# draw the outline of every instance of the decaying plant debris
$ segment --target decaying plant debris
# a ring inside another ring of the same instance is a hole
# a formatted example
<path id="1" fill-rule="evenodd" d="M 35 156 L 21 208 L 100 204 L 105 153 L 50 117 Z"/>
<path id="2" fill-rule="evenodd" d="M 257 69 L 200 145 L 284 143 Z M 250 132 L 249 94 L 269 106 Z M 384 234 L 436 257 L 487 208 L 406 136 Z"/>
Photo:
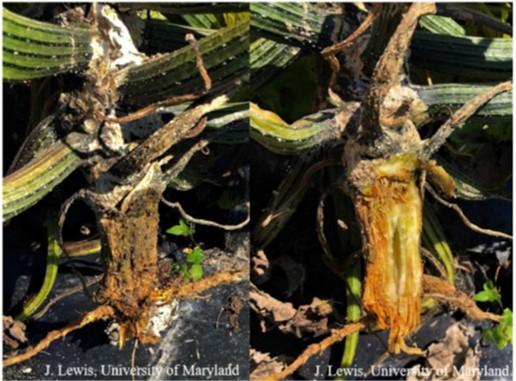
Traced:
<path id="1" fill-rule="evenodd" d="M 339 187 L 352 201 L 362 238 L 362 251 L 366 261 L 365 276 L 361 301 L 364 314 L 362 318 L 341 328 L 333 329 L 328 337 L 319 343 L 312 344 L 296 359 L 281 371 L 269 374 L 268 381 L 286 378 L 306 363 L 308 359 L 348 336 L 366 328 L 387 329 L 389 333 L 388 350 L 395 355 L 401 352 L 413 355 L 423 355 L 423 349 L 406 345 L 406 340 L 420 325 L 421 305 L 423 298 L 433 297 L 454 308 L 460 308 L 470 319 L 500 321 L 500 315 L 484 312 L 477 307 L 474 301 L 447 281 L 424 274 L 423 262 L 420 249 L 423 220 L 424 193 L 426 188 L 435 186 L 443 197 L 454 197 L 456 188 L 454 179 L 432 159 L 433 154 L 441 148 L 456 127 L 470 118 L 484 105 L 498 95 L 512 90 L 512 82 L 503 82 L 470 99 L 460 108 L 428 139 L 423 139 L 417 129 L 431 120 L 428 109 L 415 90 L 406 84 L 404 66 L 415 29 L 422 16 L 436 14 L 436 6 L 432 3 L 419 3 L 404 7 L 401 17 L 372 72 L 368 87 L 363 96 L 360 108 L 349 108 L 347 103 L 341 100 L 332 87 L 335 83 L 341 67 L 335 55 L 357 41 L 375 19 L 388 18 L 388 13 L 392 11 L 387 5 L 372 7 L 364 20 L 345 40 L 323 50 L 322 54 L 332 68 L 329 92 L 330 101 L 338 107 L 334 120 L 344 132 L 342 162 L 345 174 L 339 181 Z M 284 182 L 278 191 L 284 199 L 277 198 L 263 220 L 276 225 L 276 231 L 267 231 L 263 224 L 255 229 L 255 239 L 265 247 L 293 213 L 301 196 L 292 194 L 292 200 L 285 198 Z M 263 301 L 253 307 L 260 320 L 267 321 L 275 317 L 275 324 L 282 332 L 292 323 L 278 312 L 293 314 L 296 309 L 269 296 L 267 304 Z M 324 234 L 323 218 L 324 201 L 321 201 L 317 218 L 319 239 L 331 268 L 344 278 L 345 267 L 339 265 L 340 253 L 332 255 Z M 251 299 L 257 301 L 263 300 L 263 290 L 251 289 Z M 477 232 L 511 239 L 509 235 L 477 228 Z M 267 116 L 256 107 L 256 123 Z M 270 262 L 263 255 L 256 257 L 256 264 Z M 341 222 L 341 229 L 347 229 L 349 221 Z M 255 272 L 265 273 L 263 269 L 256 267 Z M 271 127 L 275 122 L 271 117 Z"/>
<path id="2" fill-rule="evenodd" d="M 413 370 L 415 373 L 407 378 L 408 381 L 414 381 L 422 379 L 432 379 L 436 380 L 453 378 L 459 380 L 480 380 L 480 375 L 478 371 L 479 365 L 479 348 L 470 348 L 468 340 L 474 332 L 471 326 L 463 326 L 459 322 L 447 328 L 446 335 L 443 341 L 429 346 L 427 360 L 431 370 L 427 377 L 421 376 L 417 376 L 420 365 L 415 366 Z M 463 366 L 466 370 L 461 375 L 457 370 Z M 457 361 L 461 366 L 453 365 Z"/>
<path id="3" fill-rule="evenodd" d="M 62 142 L 81 158 L 81 164 L 88 169 L 93 186 L 89 189 L 82 189 L 63 203 L 59 217 L 59 246 L 67 257 L 72 246 L 63 242 L 62 234 L 69 208 L 77 201 L 85 202 L 94 212 L 100 236 L 101 255 L 104 263 L 104 274 L 94 298 L 99 307 L 62 329 L 50 332 L 41 342 L 21 353 L 5 358 L 3 363 L 5 367 L 27 360 L 42 351 L 55 340 L 98 320 L 114 319 L 116 328 L 119 348 L 129 339 L 146 344 L 155 344 L 159 341 L 160 325 L 152 320 L 160 317 L 160 311 L 176 300 L 192 297 L 219 285 L 241 282 L 245 277 L 245 269 L 240 267 L 212 275 L 190 284 L 178 277 L 159 270 L 158 237 L 160 216 L 158 209 L 164 192 L 170 182 L 178 177 L 197 152 L 204 151 L 212 140 L 208 137 L 194 139 L 203 132 L 207 124 L 206 114 L 226 104 L 229 97 L 211 92 L 212 80 L 204 64 L 198 43 L 192 34 L 187 34 L 186 39 L 195 58 L 195 65 L 204 86 L 186 94 L 181 94 L 149 105 L 126 116 L 117 116 L 120 86 L 125 84 L 126 75 L 123 69 L 138 67 L 149 62 L 158 61 L 161 57 L 147 57 L 136 49 L 129 31 L 116 10 L 107 5 L 93 4 L 89 16 L 78 20 L 91 34 L 91 55 L 82 89 L 60 95 L 58 118 L 70 130 Z M 197 105 L 179 113 L 171 120 L 139 141 L 125 141 L 122 124 L 153 114 L 159 107 L 177 105 L 186 101 L 197 101 Z M 239 229 L 247 224 L 243 223 L 236 226 L 216 224 L 218 228 Z M 38 164 L 30 161 L 29 167 Z"/>

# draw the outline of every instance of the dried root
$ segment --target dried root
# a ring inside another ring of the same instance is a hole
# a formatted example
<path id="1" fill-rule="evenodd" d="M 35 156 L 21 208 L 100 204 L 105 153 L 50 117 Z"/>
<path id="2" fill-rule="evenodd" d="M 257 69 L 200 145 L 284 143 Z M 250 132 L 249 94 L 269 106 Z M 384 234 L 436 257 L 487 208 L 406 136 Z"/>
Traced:
<path id="1" fill-rule="evenodd" d="M 462 210 L 457 204 L 451 203 L 447 201 L 442 198 L 429 186 L 426 187 L 429 192 L 438 202 L 447 207 L 454 210 L 459 216 L 465 225 L 472 230 L 479 233 L 494 237 L 503 238 L 507 239 L 512 240 L 512 236 L 503 232 L 498 231 L 489 229 L 482 228 L 471 222 L 466 216 Z"/>
<path id="2" fill-rule="evenodd" d="M 35 346 L 23 353 L 3 360 L 4 367 L 10 366 L 27 360 L 33 357 L 45 349 L 54 341 L 65 336 L 70 333 L 98 320 L 104 320 L 115 315 L 114 308 L 104 305 L 84 315 L 79 321 L 72 323 L 65 327 L 59 330 L 52 331 L 42 340 Z M 154 292 L 149 299 L 154 302 L 169 302 L 173 299 L 178 299 L 192 297 L 197 295 L 204 291 L 223 284 L 233 283 L 242 281 L 245 276 L 244 270 L 239 272 L 222 272 L 193 283 L 184 284 L 178 287 Z M 120 325 L 121 328 L 119 344 L 123 344 L 126 338 L 131 337 L 135 337 L 140 341 L 146 343 L 155 343 L 157 338 L 145 334 L 145 328 L 142 324 L 148 322 L 147 318 L 143 317 L 135 323 L 128 322 Z"/>
<path id="3" fill-rule="evenodd" d="M 293 362 L 286 368 L 280 372 L 271 375 L 264 380 L 268 381 L 272 381 L 284 379 L 293 373 L 307 362 L 312 357 L 322 352 L 336 343 L 340 342 L 347 336 L 355 332 L 357 332 L 365 328 L 369 322 L 365 318 L 364 320 L 349 324 L 341 328 L 333 330 L 331 335 L 318 343 L 312 344 L 306 348 L 304 352 Z"/>
<path id="4" fill-rule="evenodd" d="M 201 293 L 207 290 L 224 284 L 237 283 L 244 280 L 246 276 L 246 271 L 234 271 L 232 272 L 221 272 L 192 283 L 183 284 L 178 287 L 172 287 L 167 289 L 163 289 L 155 291 L 150 295 L 150 300 L 154 302 L 163 303 L 167 303 L 175 299 L 183 299 L 196 296 Z"/>
<path id="5" fill-rule="evenodd" d="M 204 82 L 206 92 L 210 90 L 212 86 L 212 82 L 207 70 L 204 65 L 202 57 L 197 40 L 195 39 L 194 35 L 190 33 L 186 35 L 185 40 L 189 43 L 193 50 L 195 55 L 196 62 L 197 68 Z"/>
<path id="6" fill-rule="evenodd" d="M 493 313 L 482 311 L 470 297 L 465 293 L 457 289 L 447 281 L 430 275 L 423 275 L 423 281 L 424 291 L 426 296 L 433 297 L 447 303 L 453 308 L 457 308 L 464 312 L 468 317 L 474 320 L 489 320 L 499 322 L 501 317 L 502 316 Z"/>
<path id="7" fill-rule="evenodd" d="M 47 303 L 40 311 L 33 315 L 33 319 L 38 319 L 45 315 L 48 310 L 49 310 L 51 306 L 63 299 L 76 293 L 84 289 L 83 283 L 78 285 L 74 286 L 62 291 Z M 98 275 L 86 280 L 85 285 L 87 288 L 97 283 L 102 279 L 102 275 Z"/>
<path id="8" fill-rule="evenodd" d="M 57 242 L 66 258 L 69 260 L 71 259 L 69 251 L 70 246 L 65 245 L 63 238 L 63 230 L 67 215 L 70 208 L 78 199 L 84 202 L 94 211 L 96 210 L 94 201 L 95 199 L 95 194 L 85 189 L 81 189 L 68 198 L 63 204 L 60 209 L 58 217 L 58 225 Z M 70 260 L 71 267 L 73 272 L 78 278 L 85 294 L 91 297 L 88 291 L 87 283 L 83 276 L 76 268 L 73 262 Z"/>
<path id="9" fill-rule="evenodd" d="M 334 257 L 332 253 L 327 239 L 324 230 L 324 213 L 325 201 L 330 193 L 331 189 L 327 189 L 321 196 L 319 200 L 316 216 L 316 231 L 318 239 L 324 254 L 326 258 L 325 258 L 329 263 L 333 263 Z"/>
<path id="10" fill-rule="evenodd" d="M 204 219 L 196 218 L 192 216 L 187 213 L 179 202 L 171 202 L 162 197 L 161 201 L 166 205 L 170 207 L 178 210 L 180 214 L 185 220 L 198 225 L 206 226 L 210 226 L 222 229 L 227 231 L 231 231 L 238 230 L 246 226 L 250 221 L 250 213 L 248 207 L 248 214 L 244 221 L 238 224 L 233 225 L 223 224 L 213 221 Z"/>
<path id="11" fill-rule="evenodd" d="M 99 320 L 104 320 L 114 315 L 114 311 L 112 307 L 108 306 L 101 306 L 84 315 L 79 321 L 72 323 L 61 329 L 49 332 L 45 338 L 41 340 L 38 344 L 21 354 L 10 357 L 3 360 L 3 366 L 6 367 L 25 361 L 33 357 L 48 347 L 54 341 L 65 336 L 69 333 L 85 326 Z"/>
<path id="12" fill-rule="evenodd" d="M 150 105 L 144 107 L 132 113 L 125 116 L 119 117 L 108 117 L 104 119 L 110 123 L 116 123 L 123 124 L 138 120 L 155 113 L 160 107 L 164 107 L 171 106 L 195 100 L 199 98 L 199 94 L 195 93 L 185 94 L 176 96 L 160 101 L 154 103 Z"/>

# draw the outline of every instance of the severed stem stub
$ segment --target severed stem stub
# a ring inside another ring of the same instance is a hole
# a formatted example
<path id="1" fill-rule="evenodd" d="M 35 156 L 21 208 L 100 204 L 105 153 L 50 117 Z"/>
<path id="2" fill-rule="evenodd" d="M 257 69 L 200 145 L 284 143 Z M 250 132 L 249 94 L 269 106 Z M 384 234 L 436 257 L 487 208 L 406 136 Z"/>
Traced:
<path id="1" fill-rule="evenodd" d="M 171 160 L 163 154 L 180 141 L 198 135 L 205 126 L 204 115 L 226 101 L 227 97 L 221 96 L 207 104 L 201 105 L 182 113 L 147 139 L 107 171 L 106 176 L 99 176 L 96 186 L 103 191 L 98 193 L 88 190 L 81 190 L 64 204 L 60 218 L 60 230 L 63 226 L 69 206 L 77 199 L 85 200 L 95 212 L 100 235 L 105 272 L 98 291 L 94 294 L 94 301 L 101 306 L 84 316 L 80 321 L 57 331 L 51 332 L 45 339 L 23 354 L 6 359 L 3 366 L 8 366 L 35 356 L 56 339 L 95 320 L 115 317 L 119 325 L 119 347 L 123 346 L 126 338 L 133 338 L 144 344 L 156 344 L 159 339 L 151 329 L 149 322 L 152 317 L 153 306 L 196 294 L 217 285 L 237 282 L 244 278 L 240 273 L 221 273 L 196 283 L 183 285 L 177 288 L 177 284 L 168 284 L 166 279 L 160 279 L 158 268 L 159 203 L 171 176 L 175 177 L 183 170 L 195 153 L 208 144 L 209 140 L 200 140 L 184 153 L 170 169 L 162 171 L 162 166 Z M 113 185 L 108 175 L 123 179 L 121 183 Z M 59 234 L 59 244 L 67 251 Z"/>
<path id="2" fill-rule="evenodd" d="M 401 86 L 402 66 L 419 16 L 435 12 L 435 5 L 426 3 L 416 3 L 408 8 L 376 66 L 369 91 L 366 98 L 361 126 L 356 134 L 349 137 L 343 158 L 350 195 L 354 202 L 356 214 L 362 232 L 363 248 L 367 261 L 365 282 L 362 302 L 365 312 L 375 316 L 377 327 L 390 330 L 388 349 L 395 354 L 401 351 L 412 354 L 421 354 L 420 349 L 407 347 L 404 339 L 419 326 L 423 265 L 419 250 L 422 225 L 422 211 L 423 203 L 420 191 L 419 154 L 423 145 L 411 113 L 418 100 L 416 95 L 410 90 Z"/>
<path id="3" fill-rule="evenodd" d="M 440 167 L 430 160 L 430 156 L 444 143 L 456 125 L 465 121 L 483 105 L 499 93 L 510 90 L 513 85 L 509 82 L 499 84 L 469 101 L 451 117 L 435 135 L 427 141 L 421 138 L 416 126 L 426 119 L 426 112 L 415 92 L 402 84 L 403 74 L 403 65 L 418 19 L 423 15 L 435 13 L 435 5 L 431 3 L 415 3 L 407 9 L 374 70 L 370 88 L 365 100 L 360 129 L 348 137 L 343 158 L 350 196 L 353 200 L 363 239 L 363 250 L 367 258 L 366 275 L 362 302 L 365 312 L 376 316 L 377 327 L 390 330 L 388 347 L 391 353 L 421 354 L 421 350 L 406 346 L 405 339 L 420 325 L 423 269 L 420 248 L 422 224 L 423 193 L 426 171 L 430 180 L 448 194 L 454 194 L 454 180 Z"/>

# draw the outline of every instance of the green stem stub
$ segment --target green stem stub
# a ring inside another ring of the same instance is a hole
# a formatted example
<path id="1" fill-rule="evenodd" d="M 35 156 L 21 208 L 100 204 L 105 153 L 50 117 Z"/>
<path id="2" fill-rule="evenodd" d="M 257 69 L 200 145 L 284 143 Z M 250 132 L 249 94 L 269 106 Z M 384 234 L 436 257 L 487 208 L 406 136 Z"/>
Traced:
<path id="1" fill-rule="evenodd" d="M 42 285 L 38 293 L 29 299 L 25 304 L 20 314 L 15 318 L 18 320 L 25 320 L 32 316 L 48 297 L 54 285 L 57 276 L 59 263 L 59 257 L 61 256 L 62 252 L 57 239 L 57 220 L 53 218 L 48 221 L 48 247 L 46 269 L 45 277 Z"/>

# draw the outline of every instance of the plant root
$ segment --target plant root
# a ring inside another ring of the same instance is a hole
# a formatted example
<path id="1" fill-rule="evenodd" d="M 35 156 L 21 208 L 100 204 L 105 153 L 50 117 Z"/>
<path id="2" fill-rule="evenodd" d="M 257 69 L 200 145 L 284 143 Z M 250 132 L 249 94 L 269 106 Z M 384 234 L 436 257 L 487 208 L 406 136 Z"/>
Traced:
<path id="1" fill-rule="evenodd" d="M 161 107 L 165 107 L 172 106 L 190 101 L 193 101 L 199 98 L 200 94 L 196 93 L 190 93 L 176 96 L 160 101 L 153 103 L 125 116 L 119 117 L 106 117 L 105 120 L 106 122 L 113 123 L 125 124 L 133 121 L 141 119 L 154 113 Z"/>
<path id="2" fill-rule="evenodd" d="M 193 34 L 189 33 L 185 35 L 185 41 L 189 43 L 191 47 L 194 52 L 196 63 L 197 68 L 203 80 L 206 93 L 210 90 L 212 86 L 212 82 L 207 70 L 204 65 L 201 52 L 200 51 L 198 43 Z"/>
<path id="3" fill-rule="evenodd" d="M 45 338 L 41 340 L 38 344 L 30 348 L 23 353 L 7 358 L 3 360 L 3 367 L 8 367 L 27 360 L 33 357 L 48 347 L 54 341 L 65 336 L 69 333 L 85 326 L 99 320 L 104 320 L 114 315 L 114 310 L 112 307 L 104 305 L 99 307 L 92 311 L 87 313 L 78 321 L 72 323 L 61 329 L 49 332 Z"/>
<path id="4" fill-rule="evenodd" d="M 78 285 L 74 286 L 62 291 L 62 292 L 57 295 L 46 304 L 40 311 L 33 315 L 33 319 L 38 319 L 45 315 L 49 308 L 53 305 L 59 301 L 80 291 L 83 290 L 83 283 Z M 93 277 L 85 282 L 86 287 L 89 287 L 97 283 L 102 279 L 103 275 L 98 275 Z"/>
<path id="5" fill-rule="evenodd" d="M 449 304 L 453 308 L 457 308 L 464 312 L 471 320 L 490 320 L 496 322 L 500 321 L 501 316 L 493 313 L 482 311 L 470 297 L 464 292 L 457 289 L 447 281 L 430 275 L 425 274 L 423 277 L 423 284 L 425 296 L 433 297 Z"/>
<path id="6" fill-rule="evenodd" d="M 162 197 L 161 200 L 164 204 L 172 208 L 177 209 L 182 217 L 186 220 L 192 223 L 205 226 L 210 226 L 222 229 L 227 231 L 231 231 L 238 230 L 246 226 L 250 221 L 250 213 L 248 207 L 248 214 L 245 220 L 238 224 L 232 225 L 222 224 L 214 221 L 203 219 L 196 218 L 192 216 L 187 213 L 179 202 L 171 202 Z"/>
<path id="7" fill-rule="evenodd" d="M 84 202 L 96 213 L 95 202 L 94 204 L 95 197 L 94 193 L 85 189 L 81 189 L 68 198 L 61 206 L 58 217 L 58 223 L 57 242 L 63 253 L 70 262 L 72 271 L 78 278 L 81 283 L 83 291 L 88 297 L 92 297 L 88 290 L 87 282 L 82 275 L 76 268 L 68 251 L 69 246 L 65 245 L 63 238 L 63 230 L 67 215 L 70 208 L 78 199 Z"/>
<path id="8" fill-rule="evenodd" d="M 328 189 L 324 191 L 319 200 L 316 216 L 316 231 L 319 242 L 323 250 L 323 252 L 326 258 L 325 259 L 330 263 L 334 263 L 334 257 L 333 255 L 324 231 L 324 213 L 325 201 L 332 189 Z"/>
<path id="9" fill-rule="evenodd" d="M 322 258 L 323 261 L 330 270 L 341 279 L 346 282 L 347 280 L 345 273 L 346 273 L 346 263 L 337 261 L 331 249 L 324 230 L 324 213 L 325 201 L 328 196 L 333 190 L 332 188 L 325 190 L 320 198 L 316 214 L 316 233 L 320 244 L 324 254 Z M 341 224 L 347 229 L 347 226 L 344 221 L 338 220 L 337 222 L 340 227 L 344 229 Z M 355 257 L 355 252 L 350 256 Z M 346 288 L 349 285 L 346 283 Z"/>
<path id="10" fill-rule="evenodd" d="M 355 332 L 357 332 L 367 327 L 370 319 L 369 318 L 365 318 L 360 321 L 346 325 L 341 328 L 333 330 L 330 336 L 318 343 L 312 344 L 306 348 L 304 352 L 293 362 L 286 368 L 280 372 L 273 374 L 264 379 L 267 381 L 274 381 L 284 379 L 293 373 L 308 361 L 312 357 L 322 352 L 336 343 L 340 342 L 347 336 Z"/>
<path id="11" fill-rule="evenodd" d="M 207 117 L 202 117 L 199 121 L 196 125 L 196 126 L 186 133 L 183 136 L 184 139 L 189 139 L 197 136 L 203 132 L 207 125 L 207 121 L 208 121 Z"/>
<path id="12" fill-rule="evenodd" d="M 494 230 L 482 228 L 471 222 L 466 216 L 462 210 L 457 204 L 451 203 L 445 200 L 438 195 L 433 188 L 427 185 L 427 189 L 429 192 L 438 202 L 447 207 L 454 210 L 459 216 L 465 225 L 472 230 L 478 233 L 494 237 L 503 238 L 511 240 L 513 239 L 512 235 L 502 232 Z"/>
<path id="13" fill-rule="evenodd" d="M 153 291 L 150 296 L 150 301 L 165 304 L 175 299 L 184 299 L 196 296 L 201 293 L 207 290 L 224 284 L 237 283 L 244 280 L 246 277 L 246 272 L 242 270 L 236 271 L 221 272 L 202 279 L 196 282 L 183 284 L 179 286 Z"/>

